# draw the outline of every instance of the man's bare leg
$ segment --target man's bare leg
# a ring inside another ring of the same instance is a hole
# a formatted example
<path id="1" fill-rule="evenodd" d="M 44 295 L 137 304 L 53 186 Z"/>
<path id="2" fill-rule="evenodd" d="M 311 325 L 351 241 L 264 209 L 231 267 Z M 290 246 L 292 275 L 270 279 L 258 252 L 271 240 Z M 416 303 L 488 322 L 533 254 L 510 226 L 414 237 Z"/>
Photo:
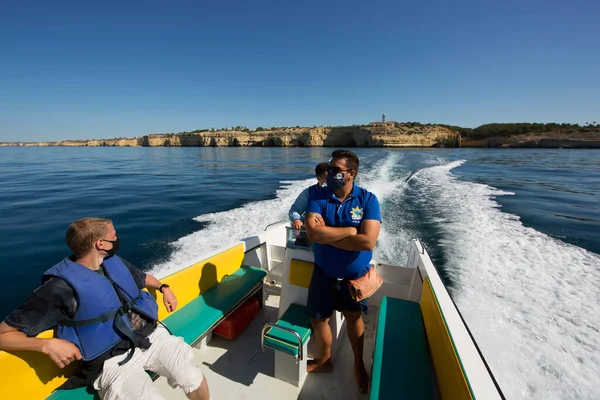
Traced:
<path id="1" fill-rule="evenodd" d="M 354 354 L 354 374 L 356 382 L 360 391 L 365 393 L 368 389 L 368 378 L 363 359 L 364 337 L 364 324 L 361 316 L 361 312 L 348 312 L 344 311 L 343 313 L 346 320 L 348 337 Z"/>
<path id="2" fill-rule="evenodd" d="M 207 383 L 206 378 L 205 376 L 200 386 L 195 390 L 187 394 L 187 397 L 192 400 L 210 400 L 210 396 L 208 387 Z"/>
<path id="3" fill-rule="evenodd" d="M 330 360 L 331 356 L 332 332 L 329 323 L 329 318 L 319 319 L 315 319 L 311 318 L 310 320 L 313 328 L 315 341 L 317 346 L 317 358 L 307 361 L 307 372 L 311 373 L 314 372 L 322 372 L 329 371 L 333 368 Z"/>

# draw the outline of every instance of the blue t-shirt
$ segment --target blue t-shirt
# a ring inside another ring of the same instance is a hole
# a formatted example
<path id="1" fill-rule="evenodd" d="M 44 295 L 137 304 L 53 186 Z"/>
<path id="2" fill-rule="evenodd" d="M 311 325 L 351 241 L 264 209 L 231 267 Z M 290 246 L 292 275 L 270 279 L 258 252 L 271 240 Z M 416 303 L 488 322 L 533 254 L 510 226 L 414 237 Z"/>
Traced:
<path id="1" fill-rule="evenodd" d="M 325 222 L 326 226 L 335 227 L 353 227 L 360 228 L 360 223 L 364 220 L 377 220 L 381 222 L 380 207 L 377 197 L 372 193 L 354 184 L 352 192 L 342 203 L 330 189 L 325 188 L 319 191 L 310 199 L 306 212 L 313 212 L 321 215 Z M 344 279 L 354 279 L 364 273 L 372 257 L 372 251 L 350 251 L 337 248 L 327 244 L 314 243 L 313 246 L 316 264 L 330 277 Z"/>

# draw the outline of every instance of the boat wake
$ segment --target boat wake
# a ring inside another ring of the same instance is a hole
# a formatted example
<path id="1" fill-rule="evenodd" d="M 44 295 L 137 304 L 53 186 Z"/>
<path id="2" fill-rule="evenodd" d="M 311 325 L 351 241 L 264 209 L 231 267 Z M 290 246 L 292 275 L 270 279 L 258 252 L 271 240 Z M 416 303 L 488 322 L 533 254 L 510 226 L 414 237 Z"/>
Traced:
<path id="1" fill-rule="evenodd" d="M 449 280 L 451 292 L 507 398 L 516 399 L 597 399 L 597 388 L 600 384 L 600 322 L 597 317 L 600 313 L 600 257 L 576 246 L 565 243 L 523 225 L 518 216 L 503 212 L 495 198 L 513 194 L 482 184 L 462 181 L 455 175 L 455 171 L 465 160 L 451 162 L 433 157 L 426 159 L 422 169 L 411 170 L 400 153 L 390 152 L 381 160 L 366 163 L 358 175 L 357 183 L 377 195 L 381 203 L 383 224 L 375 255 L 376 259 L 394 264 L 404 264 L 411 239 L 418 237 L 428 238 L 428 244 L 442 253 L 440 267 L 445 278 Z M 242 207 L 222 212 L 200 215 L 194 219 L 208 224 L 205 228 L 171 243 L 175 249 L 168 261 L 153 267 L 152 271 L 159 276 L 165 276 L 201 260 L 216 250 L 236 243 L 239 239 L 263 231 L 266 225 L 287 218 L 287 211 L 299 193 L 306 187 L 314 183 L 314 179 L 282 182 L 273 199 L 248 203 Z"/>
<path id="2" fill-rule="evenodd" d="M 287 213 L 296 198 L 302 190 L 316 182 L 315 178 L 293 181 L 282 181 L 280 189 L 276 191 L 274 199 L 252 202 L 237 208 L 221 212 L 204 214 L 193 219 L 208 224 L 203 229 L 181 238 L 171 244 L 174 250 L 167 261 L 153 266 L 150 272 L 160 277 L 176 272 L 205 258 L 214 251 L 235 244 L 242 238 L 254 235 L 263 231 L 268 224 L 287 219 Z M 358 184 L 375 193 L 382 204 L 383 220 L 392 221 L 392 216 L 385 215 L 385 199 L 401 196 L 407 183 L 402 179 L 398 179 L 392 172 L 399 162 L 401 157 L 397 154 L 390 154 L 384 160 L 359 172 Z M 381 233 L 377 252 L 386 260 L 394 260 L 394 254 L 405 254 L 408 249 L 408 239 L 396 232 L 392 235 L 386 235 L 386 227 L 384 223 Z"/>
<path id="3" fill-rule="evenodd" d="M 383 221 L 374 256 L 378 261 L 397 265 L 405 263 L 410 246 L 410 241 L 418 236 L 416 232 L 412 230 L 410 222 L 413 217 L 408 209 L 404 207 L 395 207 L 394 205 L 402 202 L 407 194 L 408 182 L 414 174 L 410 171 L 401 168 L 402 153 L 390 153 L 381 161 L 372 165 L 372 167 L 358 173 L 357 184 L 375 194 L 380 202 L 382 219 Z"/>
<path id="4" fill-rule="evenodd" d="M 315 179 L 309 179 L 298 181 L 281 181 L 282 187 L 276 191 L 274 199 L 252 202 L 237 208 L 221 212 L 200 215 L 193 219 L 199 222 L 208 223 L 204 229 L 183 237 L 171 244 L 175 248 L 167 262 L 154 265 L 150 272 L 162 277 L 169 275 L 204 259 L 215 251 L 235 244 L 242 238 L 255 235 L 263 231 L 268 224 L 287 219 L 287 212 L 300 192 L 307 187 L 315 183 Z"/>
<path id="5" fill-rule="evenodd" d="M 415 178 L 417 195 L 422 204 L 431 214 L 445 258 L 445 273 L 451 281 L 453 296 L 469 326 L 507 398 L 572 399 L 596 399 L 600 382 L 600 322 L 597 317 L 600 313 L 600 257 L 581 248 L 565 243 L 522 225 L 518 216 L 502 212 L 494 198 L 511 194 L 486 185 L 461 181 L 451 172 L 465 161 L 457 161 L 424 169 Z"/>

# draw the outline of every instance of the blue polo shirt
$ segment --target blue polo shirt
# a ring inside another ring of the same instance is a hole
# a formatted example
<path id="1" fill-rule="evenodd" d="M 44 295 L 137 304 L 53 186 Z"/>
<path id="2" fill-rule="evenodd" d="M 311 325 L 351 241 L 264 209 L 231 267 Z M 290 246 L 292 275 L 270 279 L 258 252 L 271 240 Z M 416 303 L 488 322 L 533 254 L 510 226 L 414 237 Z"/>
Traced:
<path id="1" fill-rule="evenodd" d="M 354 184 L 352 192 L 342 203 L 329 188 L 325 188 L 317 192 L 310 198 L 307 213 L 311 212 L 320 214 L 325 222 L 326 226 L 335 227 L 355 227 L 359 229 L 360 223 L 364 220 L 377 220 L 381 222 L 380 207 L 377 197 L 372 193 Z M 327 244 L 313 243 L 315 262 L 327 275 L 333 278 L 348 279 L 354 279 L 364 273 L 372 257 L 372 251 L 350 251 L 337 248 Z"/>

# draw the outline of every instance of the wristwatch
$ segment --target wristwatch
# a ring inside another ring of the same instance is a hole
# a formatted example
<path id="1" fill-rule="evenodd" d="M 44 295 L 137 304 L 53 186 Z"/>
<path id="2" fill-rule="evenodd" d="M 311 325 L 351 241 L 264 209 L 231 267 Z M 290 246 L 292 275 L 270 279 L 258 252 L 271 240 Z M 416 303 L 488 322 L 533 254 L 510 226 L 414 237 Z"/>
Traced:
<path id="1" fill-rule="evenodd" d="M 162 294 L 163 292 L 163 288 L 167 288 L 171 287 L 167 284 L 161 284 L 158 289 Z"/>

